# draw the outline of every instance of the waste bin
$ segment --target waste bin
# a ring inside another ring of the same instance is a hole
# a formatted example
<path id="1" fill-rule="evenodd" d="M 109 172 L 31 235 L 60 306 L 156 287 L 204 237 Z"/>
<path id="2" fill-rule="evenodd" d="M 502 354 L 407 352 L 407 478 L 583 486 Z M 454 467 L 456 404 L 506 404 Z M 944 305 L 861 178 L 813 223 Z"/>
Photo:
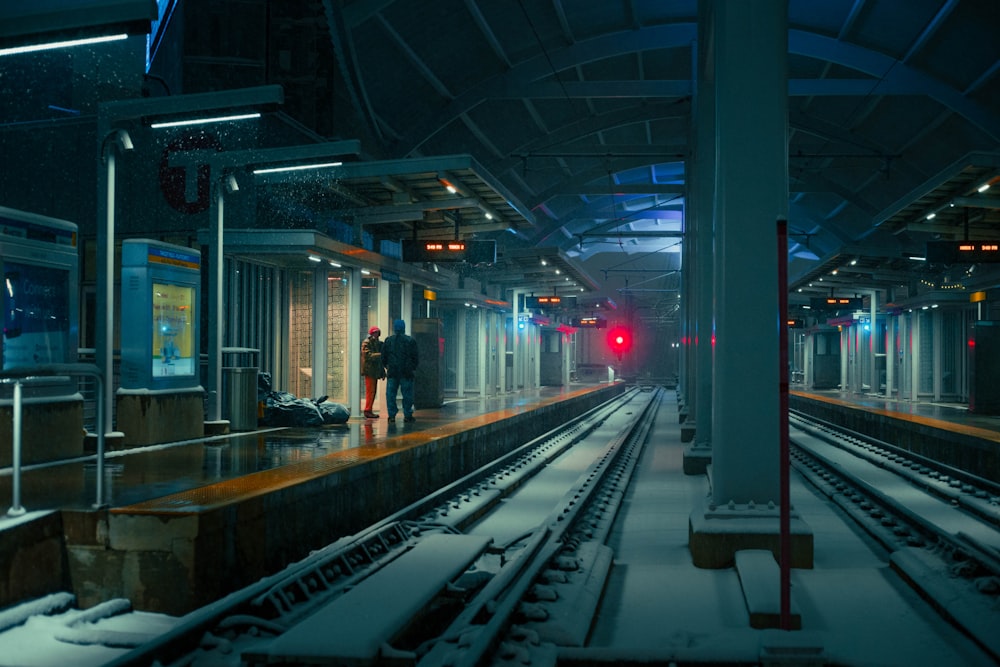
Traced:
<path id="1" fill-rule="evenodd" d="M 255 430 L 257 426 L 257 413 L 258 367 L 256 363 L 256 356 L 260 351 L 252 348 L 222 348 L 223 358 L 231 363 L 222 367 L 222 416 L 230 422 L 230 430 L 235 431 Z"/>

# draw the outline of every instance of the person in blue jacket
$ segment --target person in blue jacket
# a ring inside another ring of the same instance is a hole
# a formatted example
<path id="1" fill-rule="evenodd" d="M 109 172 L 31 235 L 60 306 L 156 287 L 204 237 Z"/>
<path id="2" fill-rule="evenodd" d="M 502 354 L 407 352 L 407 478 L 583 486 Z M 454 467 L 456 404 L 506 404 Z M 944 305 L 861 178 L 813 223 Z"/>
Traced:
<path id="1" fill-rule="evenodd" d="M 382 345 L 382 357 L 387 379 L 387 416 L 390 421 L 394 420 L 398 411 L 397 400 L 397 393 L 401 392 L 404 421 L 409 422 L 416 421 L 413 414 L 414 404 L 414 375 L 419 362 L 418 347 L 415 339 L 405 333 L 405 322 L 398 318 L 393 324 L 393 334 L 386 338 Z"/>

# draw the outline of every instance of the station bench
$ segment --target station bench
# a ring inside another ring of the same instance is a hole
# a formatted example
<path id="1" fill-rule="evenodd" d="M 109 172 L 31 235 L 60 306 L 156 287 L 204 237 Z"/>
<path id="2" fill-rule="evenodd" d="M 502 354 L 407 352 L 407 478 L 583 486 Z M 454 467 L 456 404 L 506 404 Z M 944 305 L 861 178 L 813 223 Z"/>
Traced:
<path id="1" fill-rule="evenodd" d="M 248 651 L 242 657 L 244 664 L 256 667 L 277 664 L 319 665 L 374 664 L 393 639 L 405 629 L 408 622 L 432 601 L 453 580 L 464 572 L 485 551 L 492 541 L 490 537 L 453 534 L 433 534 L 422 539 L 409 550 L 275 639 L 260 652 Z"/>
<path id="2" fill-rule="evenodd" d="M 780 627 L 781 608 L 780 593 L 780 569 L 771 551 L 763 549 L 738 550 L 735 555 L 735 567 L 738 574 L 750 620 L 751 627 L 758 629 Z M 801 630 L 801 615 L 793 599 L 790 612 L 791 630 Z"/>

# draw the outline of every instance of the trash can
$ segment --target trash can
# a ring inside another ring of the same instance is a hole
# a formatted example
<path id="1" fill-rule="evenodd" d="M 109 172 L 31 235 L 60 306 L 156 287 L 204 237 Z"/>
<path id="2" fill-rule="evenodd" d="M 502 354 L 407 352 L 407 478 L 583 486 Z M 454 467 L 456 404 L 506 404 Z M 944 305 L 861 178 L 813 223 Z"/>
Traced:
<path id="1" fill-rule="evenodd" d="M 259 350 L 251 348 L 222 348 L 224 360 L 228 354 L 231 363 L 222 367 L 222 417 L 230 422 L 230 430 L 235 431 L 255 430 L 257 426 L 257 413 L 258 369 L 255 358 Z"/>

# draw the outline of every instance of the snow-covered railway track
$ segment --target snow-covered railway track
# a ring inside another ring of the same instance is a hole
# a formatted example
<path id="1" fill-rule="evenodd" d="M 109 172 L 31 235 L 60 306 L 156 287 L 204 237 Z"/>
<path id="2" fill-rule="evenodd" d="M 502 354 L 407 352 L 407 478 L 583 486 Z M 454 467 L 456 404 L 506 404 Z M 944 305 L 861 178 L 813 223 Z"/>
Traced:
<path id="1" fill-rule="evenodd" d="M 536 636 L 544 625 L 556 632 L 585 632 L 611 557 L 603 543 L 659 401 L 660 388 L 653 392 L 633 390 L 605 404 L 354 536 L 343 538 L 278 573 L 172 622 L 155 636 L 136 634 L 131 645 L 76 644 L 76 665 L 235 665 L 375 663 L 386 660 L 430 666 L 482 664 L 483 656 L 532 650 L 522 638 Z M 114 628 L 136 621 L 125 600 L 124 607 L 103 632 L 115 634 Z"/>
<path id="2" fill-rule="evenodd" d="M 792 463 L 805 478 L 834 501 L 889 552 L 893 568 L 928 599 L 943 616 L 964 630 L 1000 661 L 1000 639 L 995 630 L 996 609 L 1000 601 L 1000 490 L 991 482 L 953 471 L 931 461 L 914 457 L 888 443 L 878 443 L 857 434 L 797 414 L 790 418 Z"/>

